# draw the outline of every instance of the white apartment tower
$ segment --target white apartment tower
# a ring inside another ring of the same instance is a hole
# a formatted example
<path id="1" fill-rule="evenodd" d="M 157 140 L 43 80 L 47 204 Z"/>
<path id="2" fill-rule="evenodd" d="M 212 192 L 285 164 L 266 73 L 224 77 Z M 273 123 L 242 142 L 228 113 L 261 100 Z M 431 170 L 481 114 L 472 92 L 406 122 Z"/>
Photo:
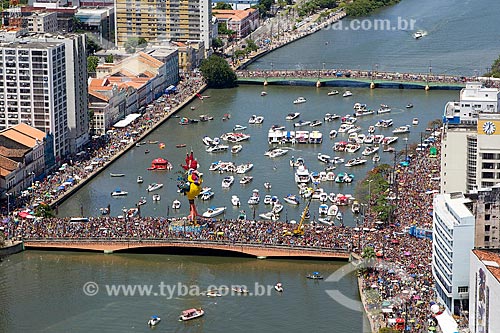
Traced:
<path id="1" fill-rule="evenodd" d="M 444 127 L 442 142 L 441 167 L 441 188 L 443 193 L 460 192 L 466 192 L 482 188 L 490 187 L 500 182 L 500 115 L 499 111 L 500 99 L 500 90 L 496 88 L 488 88 L 479 83 L 467 83 L 465 88 L 460 91 L 460 102 L 448 102 L 445 107 L 443 119 Z"/>

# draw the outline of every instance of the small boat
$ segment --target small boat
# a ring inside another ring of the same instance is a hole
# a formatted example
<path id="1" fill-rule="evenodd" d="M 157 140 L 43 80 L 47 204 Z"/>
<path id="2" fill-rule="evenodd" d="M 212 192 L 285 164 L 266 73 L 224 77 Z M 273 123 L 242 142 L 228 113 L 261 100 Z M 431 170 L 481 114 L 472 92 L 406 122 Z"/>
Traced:
<path id="1" fill-rule="evenodd" d="M 152 199 L 152 200 L 156 202 L 160 201 L 161 197 L 159 194 L 153 194 Z"/>
<path id="2" fill-rule="evenodd" d="M 143 152 L 146 154 L 150 153 L 150 151 L 151 150 L 147 149 Z"/>
<path id="3" fill-rule="evenodd" d="M 375 155 L 373 155 L 372 160 L 375 164 L 376 163 L 380 161 L 380 155 L 377 154 L 379 153 L 375 153 Z"/>
<path id="4" fill-rule="evenodd" d="M 209 290 L 211 291 L 207 291 L 206 294 L 207 297 L 222 297 L 222 293 L 221 295 L 217 290 Z"/>
<path id="5" fill-rule="evenodd" d="M 126 213 L 127 217 L 131 218 L 137 215 L 139 210 L 137 207 L 133 207 L 135 208 L 129 208 Z"/>
<path id="6" fill-rule="evenodd" d="M 204 311 L 205 310 L 192 308 L 193 309 L 184 310 L 179 317 L 179 320 L 182 321 L 186 321 L 201 317 L 202 316 L 204 315 Z"/>
<path id="7" fill-rule="evenodd" d="M 255 205 L 259 204 L 260 200 L 260 198 L 259 191 L 256 189 L 254 189 L 251 197 L 249 198 L 248 203 L 250 205 Z"/>
<path id="8" fill-rule="evenodd" d="M 161 321 L 160 317 L 159 317 L 155 315 L 154 316 L 150 316 L 152 317 L 148 320 L 148 325 L 151 326 L 156 326 Z"/>
<path id="9" fill-rule="evenodd" d="M 300 96 L 302 97 L 298 97 L 295 101 L 294 99 L 293 104 L 301 104 L 306 102 L 307 101 L 304 97 Z"/>
<path id="10" fill-rule="evenodd" d="M 124 177 L 125 175 L 126 174 L 118 173 L 110 173 L 110 176 L 113 177 Z"/>
<path id="11" fill-rule="evenodd" d="M 137 206 L 141 206 L 147 203 L 147 201 L 146 197 L 140 197 L 142 198 L 138 201 Z"/>
<path id="12" fill-rule="evenodd" d="M 211 153 L 218 153 L 227 151 L 229 147 L 228 145 L 219 144 L 219 145 L 207 147 L 206 152 Z"/>
<path id="13" fill-rule="evenodd" d="M 148 142 L 146 143 L 151 144 L 158 144 L 159 141 L 157 140 L 148 140 Z"/>
<path id="14" fill-rule="evenodd" d="M 338 133 L 337 130 L 333 129 L 329 132 L 329 137 L 332 138 L 333 138 L 337 137 Z"/>
<path id="15" fill-rule="evenodd" d="M 152 184 L 148 185 L 147 191 L 150 192 L 154 191 L 161 188 L 162 186 L 163 188 L 163 184 L 159 183 L 150 183 Z"/>
<path id="16" fill-rule="evenodd" d="M 286 202 L 293 205 L 299 205 L 300 203 L 300 202 L 296 195 L 295 195 L 290 194 L 285 197 L 282 199 Z"/>
<path id="17" fill-rule="evenodd" d="M 214 195 L 215 194 L 212 190 L 208 189 L 203 191 L 198 195 L 200 195 L 200 199 L 204 201 L 210 200 Z"/>
<path id="18" fill-rule="evenodd" d="M 246 294 L 250 292 L 246 289 L 242 287 L 234 287 L 233 286 L 232 291 L 240 294 Z"/>
<path id="19" fill-rule="evenodd" d="M 420 30 L 416 31 L 413 35 L 413 38 L 419 40 L 417 39 L 421 39 L 424 35 L 424 32 Z"/>
<path id="20" fill-rule="evenodd" d="M 294 123 L 294 127 L 300 127 L 310 125 L 311 122 L 309 121 L 300 120 L 296 123 Z"/>
<path id="21" fill-rule="evenodd" d="M 143 179 L 142 176 L 138 176 L 137 179 L 137 183 L 143 183 Z"/>
<path id="22" fill-rule="evenodd" d="M 172 203 L 172 209 L 180 209 L 181 205 L 181 202 L 180 201 L 176 199 L 176 201 L 175 199 Z"/>
<path id="23" fill-rule="evenodd" d="M 340 116 L 336 114 L 334 114 L 326 113 L 324 117 L 324 121 L 329 122 L 330 122 L 339 118 L 340 118 Z"/>
<path id="24" fill-rule="evenodd" d="M 329 92 L 326 94 L 329 96 L 331 96 L 339 94 L 339 91 L 338 90 L 333 90 Z"/>
<path id="25" fill-rule="evenodd" d="M 239 124 L 238 124 L 233 127 L 233 131 L 241 131 L 247 129 L 247 127 Z"/>
<path id="26" fill-rule="evenodd" d="M 247 219 L 246 214 L 244 210 L 241 210 L 239 213 L 238 218 L 237 216 L 237 220 L 238 220 L 242 221 Z"/>
<path id="27" fill-rule="evenodd" d="M 327 215 L 330 216 L 336 216 L 339 210 L 338 206 L 336 204 L 332 204 L 334 205 L 331 205 L 328 209 Z"/>
<path id="28" fill-rule="evenodd" d="M 413 108 L 413 104 L 412 103 L 408 103 L 406 106 L 406 108 Z"/>
<path id="29" fill-rule="evenodd" d="M 271 183 L 267 182 L 264 183 L 264 188 L 268 190 L 271 189 L 272 186 Z"/>
<path id="30" fill-rule="evenodd" d="M 409 133 L 410 131 L 410 127 L 409 125 L 406 125 L 398 127 L 391 132 L 394 134 L 400 134 Z"/>
<path id="31" fill-rule="evenodd" d="M 381 104 L 381 106 L 377 111 L 378 114 L 381 114 L 391 112 L 391 108 L 388 106 L 384 104 Z"/>
<path id="32" fill-rule="evenodd" d="M 186 144 L 176 144 L 176 148 L 181 148 L 186 147 Z"/>
<path id="33" fill-rule="evenodd" d="M 231 200 L 232 205 L 238 207 L 236 206 L 240 206 L 240 200 L 238 196 L 236 195 L 232 195 Z"/>
<path id="34" fill-rule="evenodd" d="M 125 196 L 128 195 L 128 192 L 120 190 L 121 189 L 116 189 L 115 191 L 110 194 L 115 197 L 121 196 Z"/>
<path id="35" fill-rule="evenodd" d="M 234 176 L 230 176 L 225 176 L 222 180 L 222 185 L 221 183 L 222 188 L 230 188 L 234 182 Z"/>
<path id="36" fill-rule="evenodd" d="M 266 194 L 268 195 L 265 195 L 263 202 L 265 205 L 269 205 L 272 204 L 272 196 L 270 194 Z"/>
<path id="37" fill-rule="evenodd" d="M 278 292 L 283 292 L 283 290 L 284 290 L 282 285 L 281 283 L 277 283 L 274 287 L 274 289 Z"/>
<path id="38" fill-rule="evenodd" d="M 361 205 L 360 204 L 357 200 L 354 200 L 351 207 L 351 210 L 353 214 L 359 214 L 360 212 Z"/>
<path id="39" fill-rule="evenodd" d="M 208 136 L 204 136 L 202 139 L 202 142 L 207 146 L 211 146 L 213 141 L 213 139 Z"/>
<path id="40" fill-rule="evenodd" d="M 342 96 L 345 97 L 349 97 L 353 95 L 351 91 L 348 90 L 344 92 Z"/>
<path id="41" fill-rule="evenodd" d="M 345 163 L 346 168 L 347 167 L 350 167 L 360 165 L 366 163 L 367 160 L 360 157 L 355 157 L 357 158 L 352 159 Z"/>
<path id="42" fill-rule="evenodd" d="M 306 277 L 309 279 L 318 280 L 323 279 L 323 276 L 318 272 L 314 272 L 312 273 L 307 275 Z"/>
<path id="43" fill-rule="evenodd" d="M 310 127 L 314 127 L 322 125 L 322 121 L 318 120 L 313 120 L 309 125 Z"/>
<path id="44" fill-rule="evenodd" d="M 101 215 L 108 215 L 109 213 L 109 208 L 107 207 L 104 207 L 100 208 L 100 211 Z"/>
<path id="45" fill-rule="evenodd" d="M 413 118 L 412 123 L 412 125 L 418 125 L 419 123 L 419 122 L 418 118 Z"/>
<path id="46" fill-rule="evenodd" d="M 206 210 L 202 215 L 204 217 L 209 218 L 214 217 L 220 215 L 224 213 L 226 209 L 225 205 L 224 207 L 211 207 Z"/>
<path id="47" fill-rule="evenodd" d="M 244 177 L 240 179 L 240 184 L 246 184 L 250 183 L 253 179 L 253 177 L 251 176 L 244 176 Z"/>
<path id="48" fill-rule="evenodd" d="M 262 91 L 260 95 L 262 96 L 266 96 L 268 93 L 264 91 Z"/>
<path id="49" fill-rule="evenodd" d="M 290 113 L 284 118 L 287 120 L 293 120 L 299 117 L 300 115 L 300 113 L 298 112 L 294 112 L 296 113 Z"/>
<path id="50" fill-rule="evenodd" d="M 329 208 L 327 204 L 321 204 L 319 207 L 318 211 L 320 216 L 326 216 L 328 212 L 328 208 Z"/>
<path id="51" fill-rule="evenodd" d="M 232 154 L 236 154 L 240 152 L 242 150 L 243 146 L 238 144 L 231 147 L 231 152 Z"/>

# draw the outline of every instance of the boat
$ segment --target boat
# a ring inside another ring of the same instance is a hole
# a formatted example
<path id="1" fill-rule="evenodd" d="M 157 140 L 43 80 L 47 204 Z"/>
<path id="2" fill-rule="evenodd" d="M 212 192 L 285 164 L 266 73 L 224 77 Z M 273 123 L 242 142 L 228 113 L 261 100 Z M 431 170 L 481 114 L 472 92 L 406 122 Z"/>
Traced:
<path id="1" fill-rule="evenodd" d="M 410 131 L 410 127 L 409 125 L 406 125 L 398 127 L 391 132 L 394 134 L 400 134 L 409 133 Z"/>
<path id="2" fill-rule="evenodd" d="M 251 176 L 245 176 L 240 179 L 240 184 L 244 184 L 242 185 L 250 183 L 253 179 L 253 177 Z"/>
<path id="3" fill-rule="evenodd" d="M 329 216 L 336 216 L 339 210 L 338 206 L 336 204 L 332 204 L 328 209 L 327 214 Z"/>
<path id="4" fill-rule="evenodd" d="M 235 145 L 231 147 L 231 152 L 232 154 L 236 154 L 240 152 L 242 150 L 243 146 L 238 144 Z"/>
<path id="5" fill-rule="evenodd" d="M 158 194 L 153 194 L 152 199 L 153 201 L 157 202 L 161 200 L 161 196 Z"/>
<path id="6" fill-rule="evenodd" d="M 232 195 L 231 200 L 232 205 L 237 207 L 238 205 L 239 207 L 241 203 L 239 197 L 236 195 Z"/>
<path id="7" fill-rule="evenodd" d="M 236 218 L 241 221 L 242 221 L 247 219 L 246 214 L 244 210 L 241 210 L 239 213 L 238 217 Z"/>
<path id="8" fill-rule="evenodd" d="M 228 145 L 219 144 L 219 145 L 207 147 L 206 152 L 211 153 L 218 153 L 227 151 L 229 147 Z"/>
<path id="9" fill-rule="evenodd" d="M 377 146 L 369 146 L 365 148 L 362 153 L 363 156 L 368 156 L 375 153 L 379 150 L 379 147 Z"/>
<path id="10" fill-rule="evenodd" d="M 302 97 L 298 97 L 295 101 L 294 99 L 293 104 L 301 104 L 306 102 L 307 101 L 304 97 L 300 96 Z"/>
<path id="11" fill-rule="evenodd" d="M 268 190 L 271 189 L 272 186 L 270 182 L 266 182 L 262 185 L 264 185 L 264 188 Z"/>
<path id="12" fill-rule="evenodd" d="M 279 214 L 273 211 L 269 211 L 269 212 L 259 214 L 259 217 L 263 219 L 264 220 L 271 220 L 275 221 L 279 220 Z"/>
<path id="13" fill-rule="evenodd" d="M 283 283 L 277 283 L 274 287 L 274 289 L 278 292 L 283 292 L 284 290 L 282 284 Z"/>
<path id="14" fill-rule="evenodd" d="M 320 204 L 319 209 L 319 214 L 320 216 L 324 216 L 327 215 L 328 211 L 328 207 L 329 208 L 327 204 Z"/>
<path id="15" fill-rule="evenodd" d="M 255 124 L 262 124 L 264 120 L 264 117 L 262 116 L 257 116 L 255 119 Z"/>
<path id="16" fill-rule="evenodd" d="M 182 321 L 186 321 L 201 317 L 202 316 L 204 315 L 204 310 L 200 309 L 192 308 L 193 309 L 184 310 L 179 317 L 179 320 Z"/>
<path id="17" fill-rule="evenodd" d="M 393 125 L 393 121 L 392 119 L 388 119 L 386 120 L 380 120 L 373 126 L 378 127 L 387 128 L 392 126 Z"/>
<path id="18" fill-rule="evenodd" d="M 236 167 L 236 173 L 239 174 L 244 174 L 249 171 L 253 168 L 253 164 L 251 163 L 243 163 L 245 164 L 241 164 Z"/>
<path id="19" fill-rule="evenodd" d="M 261 94 L 261 96 L 266 96 L 268 93 L 264 91 L 262 91 Z"/>
<path id="20" fill-rule="evenodd" d="M 344 220 L 343 219 L 343 215 L 342 212 L 339 211 L 336 216 L 336 219 L 340 221 Z"/>
<path id="21" fill-rule="evenodd" d="M 388 106 L 384 104 L 381 104 L 381 106 L 377 111 L 378 114 L 381 114 L 391 112 L 391 108 Z"/>
<path id="22" fill-rule="evenodd" d="M 224 213 L 226 209 L 225 205 L 224 207 L 211 207 L 206 210 L 202 215 L 203 217 L 210 218 L 220 215 Z"/>
<path id="23" fill-rule="evenodd" d="M 173 167 L 171 163 L 167 160 L 162 158 L 157 158 L 152 161 L 151 166 L 146 170 L 171 170 Z"/>
<path id="24" fill-rule="evenodd" d="M 118 173 L 110 173 L 110 176 L 113 177 L 124 177 L 125 175 L 126 174 Z"/>
<path id="25" fill-rule="evenodd" d="M 137 183 L 143 183 L 143 179 L 142 176 L 138 176 L 137 179 Z"/>
<path id="26" fill-rule="evenodd" d="M 250 292 L 245 288 L 241 287 L 240 287 L 234 287 L 233 286 L 232 291 L 239 294 L 246 294 Z"/>
<path id="27" fill-rule="evenodd" d="M 180 125 L 187 125 L 191 124 L 198 123 L 198 120 L 196 119 L 190 119 L 186 117 L 182 117 L 179 122 Z"/>
<path id="28" fill-rule="evenodd" d="M 309 125 L 312 123 L 309 121 L 299 120 L 298 122 L 294 123 L 294 127 L 300 127 Z"/>
<path id="29" fill-rule="evenodd" d="M 147 149 L 143 152 L 146 154 L 150 153 L 150 151 L 151 150 Z"/>
<path id="30" fill-rule="evenodd" d="M 142 198 L 138 201 L 137 206 L 141 206 L 147 203 L 147 201 L 146 197 L 140 197 Z"/>
<path id="31" fill-rule="evenodd" d="M 211 146 L 213 143 L 213 139 L 208 136 L 204 136 L 202 139 L 202 142 L 207 146 Z"/>
<path id="32" fill-rule="evenodd" d="M 330 122 L 339 118 L 340 118 L 340 116 L 336 114 L 334 114 L 326 113 L 324 117 L 324 121 L 329 122 Z"/>
<path id="33" fill-rule="evenodd" d="M 398 137 L 385 137 L 383 138 L 381 143 L 384 145 L 388 145 L 394 143 L 396 140 L 397 142 Z M 386 151 L 385 148 L 384 151 Z"/>
<path id="34" fill-rule="evenodd" d="M 147 143 L 150 144 L 158 144 L 159 141 L 157 140 L 148 140 Z"/>
<path id="35" fill-rule="evenodd" d="M 260 198 L 259 191 L 256 189 L 254 189 L 252 193 L 252 196 L 249 198 L 248 203 L 250 205 L 254 205 L 259 204 L 260 200 Z"/>
<path id="36" fill-rule="evenodd" d="M 124 191 L 123 191 L 118 188 L 119 189 L 117 189 L 113 192 L 110 194 L 115 197 L 124 196 L 128 195 L 128 192 Z"/>
<path id="37" fill-rule="evenodd" d="M 152 317 L 148 320 L 148 325 L 151 326 L 156 326 L 161 320 L 161 318 L 155 315 L 154 316 L 150 316 Z"/>
<path id="38" fill-rule="evenodd" d="M 206 296 L 209 297 L 222 297 L 222 293 L 221 295 L 217 290 L 210 290 L 206 292 Z"/>
<path id="39" fill-rule="evenodd" d="M 257 116 L 258 115 L 253 115 L 249 118 L 248 123 L 251 124 L 255 124 L 255 123 Z"/>
<path id="40" fill-rule="evenodd" d="M 321 162 L 326 163 L 328 163 L 326 164 L 331 163 L 331 156 L 325 154 L 319 153 L 318 152 L 317 159 Z"/>
<path id="41" fill-rule="evenodd" d="M 176 148 L 182 148 L 186 147 L 186 144 L 176 144 Z"/>
<path id="42" fill-rule="evenodd" d="M 172 209 L 180 209 L 181 205 L 181 202 L 180 201 L 176 199 L 176 201 L 175 199 L 172 203 Z"/>
<path id="43" fill-rule="evenodd" d="M 139 210 L 137 207 L 132 207 L 134 208 L 129 208 L 126 213 L 127 217 L 131 218 L 137 215 Z"/>
<path id="44" fill-rule="evenodd" d="M 361 205 L 360 204 L 357 200 L 354 200 L 351 207 L 351 210 L 353 214 L 359 214 L 360 212 Z"/>
<path id="45" fill-rule="evenodd" d="M 420 30 L 416 31 L 413 35 L 413 38 L 419 40 L 417 39 L 421 39 L 424 35 L 424 32 Z"/>
<path id="46" fill-rule="evenodd" d="M 300 113 L 298 112 L 294 112 L 296 113 L 290 113 L 284 118 L 287 120 L 293 120 L 299 117 L 300 115 Z"/>
<path id="47" fill-rule="evenodd" d="M 338 173 L 335 179 L 335 182 L 338 183 L 351 183 L 353 180 L 354 179 L 354 175 L 353 174 L 349 174 L 344 172 L 339 172 L 341 173 Z"/>
<path id="48" fill-rule="evenodd" d="M 150 192 L 154 191 L 163 187 L 163 184 L 159 183 L 150 183 L 152 184 L 148 185 L 147 191 Z"/>
<path id="49" fill-rule="evenodd" d="M 314 127 L 322 125 L 322 121 L 318 120 L 313 120 L 309 125 L 310 127 Z"/>
<path id="50" fill-rule="evenodd" d="M 201 200 L 205 201 L 209 200 L 213 197 L 215 193 L 210 189 L 209 189 L 202 191 L 199 195 Z"/>
<path id="51" fill-rule="evenodd" d="M 337 137 L 338 133 L 337 130 L 333 129 L 329 132 L 329 137 L 332 139 L 336 137 Z"/>
<path id="52" fill-rule="evenodd" d="M 265 205 L 269 205 L 272 204 L 272 196 L 268 194 L 266 194 L 264 198 L 263 202 Z"/>
<path id="53" fill-rule="evenodd" d="M 242 125 L 236 124 L 238 125 L 236 125 L 233 127 L 233 131 L 241 131 L 247 129 L 247 127 Z"/>
<path id="54" fill-rule="evenodd" d="M 234 182 L 234 176 L 225 176 L 222 180 L 222 184 L 221 184 L 223 188 L 230 188 Z"/>
<path id="55" fill-rule="evenodd" d="M 307 275 L 306 277 L 309 279 L 318 280 L 323 279 L 323 276 L 318 272 L 314 272 L 312 273 Z"/>
<path id="56" fill-rule="evenodd" d="M 107 215 L 111 212 L 110 211 L 108 207 L 103 207 L 99 209 L 102 216 L 103 215 Z"/>
<path id="57" fill-rule="evenodd" d="M 309 171 L 306 166 L 302 164 L 297 167 L 295 174 L 295 182 L 298 183 L 308 183 L 310 180 L 310 175 Z"/>
<path id="58" fill-rule="evenodd" d="M 329 92 L 326 94 L 329 96 L 331 96 L 339 94 L 339 91 L 338 90 L 333 90 Z"/>
<path id="59" fill-rule="evenodd" d="M 413 118 L 412 123 L 412 125 L 418 125 L 419 123 L 419 122 L 418 118 Z"/>
<path id="60" fill-rule="evenodd" d="M 286 202 L 293 205 L 299 205 L 300 203 L 300 202 L 297 196 L 292 194 L 290 194 L 286 196 L 282 199 Z"/>
<path id="61" fill-rule="evenodd" d="M 214 116 L 210 116 L 205 114 L 201 114 L 200 116 L 199 114 L 199 120 L 202 122 L 204 122 L 215 119 L 212 117 Z"/>
<path id="62" fill-rule="evenodd" d="M 352 159 L 345 163 L 346 168 L 347 167 L 350 167 L 360 165 L 366 163 L 367 160 L 360 157 L 355 157 L 357 158 Z"/>
<path id="63" fill-rule="evenodd" d="M 344 94 L 341 96 L 345 97 L 349 97 L 353 95 L 351 91 L 347 90 L 343 93 Z"/>
<path id="64" fill-rule="evenodd" d="M 413 108 L 413 104 L 412 103 L 408 103 L 406 106 L 406 108 Z"/>
<path id="65" fill-rule="evenodd" d="M 372 160 L 375 164 L 376 163 L 380 161 L 380 155 L 377 154 L 379 153 L 375 153 L 372 158 Z"/>

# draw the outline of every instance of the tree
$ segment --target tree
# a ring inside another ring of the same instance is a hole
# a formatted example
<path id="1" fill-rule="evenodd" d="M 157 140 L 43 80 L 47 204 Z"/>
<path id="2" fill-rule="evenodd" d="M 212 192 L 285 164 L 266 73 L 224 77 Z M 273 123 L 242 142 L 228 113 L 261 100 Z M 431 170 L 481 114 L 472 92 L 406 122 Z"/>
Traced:
<path id="1" fill-rule="evenodd" d="M 221 2 L 217 2 L 216 7 L 215 5 L 214 9 L 220 9 L 224 10 L 226 9 L 231 10 L 233 9 L 231 5 L 232 4 Z"/>
<path id="2" fill-rule="evenodd" d="M 124 44 L 125 51 L 128 53 L 134 53 L 136 52 L 136 48 L 141 48 L 146 46 L 147 45 L 147 41 L 145 38 L 141 37 L 140 38 L 136 37 L 131 37 L 133 38 L 129 38 Z"/>
<path id="3" fill-rule="evenodd" d="M 99 58 L 96 56 L 88 56 L 87 59 L 87 67 L 88 73 L 95 73 L 99 62 Z"/>
<path id="4" fill-rule="evenodd" d="M 237 78 L 235 73 L 230 67 L 227 61 L 220 57 L 212 54 L 209 58 L 203 60 L 200 67 L 200 70 L 209 88 L 224 88 L 235 87 Z"/>
<path id="5" fill-rule="evenodd" d="M 251 39 L 247 39 L 246 42 L 247 43 L 246 48 L 247 49 L 251 52 L 259 50 L 258 49 L 258 47 L 255 42 Z"/>
<path id="6" fill-rule="evenodd" d="M 108 54 L 110 55 L 106 55 L 105 59 L 105 63 L 112 63 L 114 62 L 114 58 L 112 54 Z"/>
<path id="7" fill-rule="evenodd" d="M 216 38 L 212 40 L 212 46 L 215 50 L 216 49 L 223 47 L 223 43 L 221 39 L 220 38 Z"/>
<path id="8" fill-rule="evenodd" d="M 102 47 L 92 38 L 88 37 L 87 39 L 86 37 L 86 48 L 87 56 L 93 55 L 96 52 L 102 49 Z"/>
<path id="9" fill-rule="evenodd" d="M 42 203 L 38 205 L 35 211 L 35 216 L 40 217 L 47 218 L 54 217 L 55 215 L 51 207 L 46 203 Z"/>

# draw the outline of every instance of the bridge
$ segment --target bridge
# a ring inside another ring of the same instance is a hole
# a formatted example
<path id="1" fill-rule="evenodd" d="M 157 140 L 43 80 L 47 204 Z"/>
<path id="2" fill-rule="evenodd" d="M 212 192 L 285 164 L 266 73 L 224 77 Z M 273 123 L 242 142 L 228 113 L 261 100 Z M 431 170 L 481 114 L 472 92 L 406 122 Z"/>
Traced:
<path id="1" fill-rule="evenodd" d="M 192 252 L 200 254 L 206 253 L 217 254 L 228 254 L 251 257 L 264 258 L 311 258 L 341 260 L 348 260 L 350 257 L 350 252 L 346 249 L 337 249 L 317 247 L 298 247 L 283 245 L 267 245 L 256 243 L 236 243 L 225 241 L 198 241 L 167 239 L 148 239 L 126 238 L 115 239 L 109 238 L 83 239 L 59 238 L 45 238 L 43 239 L 30 239 L 24 240 L 24 245 L 25 249 L 49 250 L 47 249 L 91 251 L 107 253 L 122 252 L 131 252 L 143 250 L 147 250 L 152 251 L 162 249 L 172 252 Z"/>
<path id="2" fill-rule="evenodd" d="M 238 84 L 282 85 L 343 87 L 376 88 L 411 89 L 440 90 L 459 90 L 465 87 L 466 81 L 476 81 L 480 79 L 476 77 L 469 77 L 450 75 L 440 75 L 432 73 L 404 73 L 340 69 L 338 70 L 323 69 L 317 70 L 312 69 L 308 70 L 237 70 Z M 494 82 L 483 80 L 485 85 L 491 86 Z"/>

